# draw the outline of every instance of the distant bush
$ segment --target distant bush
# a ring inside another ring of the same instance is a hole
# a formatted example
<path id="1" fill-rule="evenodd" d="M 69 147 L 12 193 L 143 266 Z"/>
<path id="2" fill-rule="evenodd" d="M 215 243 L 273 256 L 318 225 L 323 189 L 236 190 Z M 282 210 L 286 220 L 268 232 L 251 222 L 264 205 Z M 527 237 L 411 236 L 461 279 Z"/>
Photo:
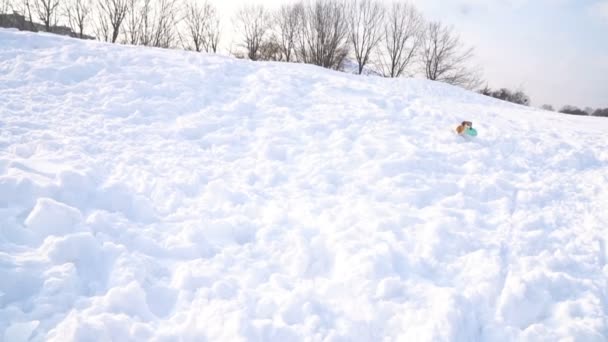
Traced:
<path id="1" fill-rule="evenodd" d="M 548 104 L 545 104 L 541 106 L 541 109 L 548 111 L 555 111 L 553 106 Z"/>
<path id="2" fill-rule="evenodd" d="M 262 42 L 259 48 L 259 60 L 270 61 L 283 61 L 284 55 L 281 46 L 278 42 L 276 37 L 272 37 L 267 40 Z"/>
<path id="3" fill-rule="evenodd" d="M 519 90 L 514 92 L 506 88 L 502 88 L 497 90 L 493 90 L 487 86 L 478 92 L 481 94 L 517 104 L 528 106 L 530 105 L 530 100 L 529 96 L 524 93 L 523 91 Z"/>
<path id="4" fill-rule="evenodd" d="M 594 116 L 608 117 L 608 108 L 606 108 L 602 109 L 598 108 L 591 114 Z"/>
<path id="5" fill-rule="evenodd" d="M 567 105 L 563 107 L 562 108 L 559 112 L 562 113 L 574 115 L 587 115 L 589 114 L 585 111 L 575 106 Z"/>

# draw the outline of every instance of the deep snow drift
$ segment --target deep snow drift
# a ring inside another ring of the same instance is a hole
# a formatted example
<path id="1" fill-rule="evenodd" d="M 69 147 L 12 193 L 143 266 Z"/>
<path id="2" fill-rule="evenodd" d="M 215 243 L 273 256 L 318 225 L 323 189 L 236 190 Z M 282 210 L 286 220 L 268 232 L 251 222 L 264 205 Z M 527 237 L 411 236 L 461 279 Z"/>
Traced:
<path id="1" fill-rule="evenodd" d="M 568 116 L 511 105 L 442 84 L 418 80 L 391 80 L 338 73 L 307 65 L 251 62 L 187 52 L 119 46 L 46 35 L 0 30 L 0 336 L 5 341 L 240 341 L 556 341 L 564 337 L 579 341 L 604 341 L 608 338 L 606 240 L 608 233 L 608 119 Z M 469 142 L 451 132 L 464 119 L 472 120 L 480 135 Z"/>

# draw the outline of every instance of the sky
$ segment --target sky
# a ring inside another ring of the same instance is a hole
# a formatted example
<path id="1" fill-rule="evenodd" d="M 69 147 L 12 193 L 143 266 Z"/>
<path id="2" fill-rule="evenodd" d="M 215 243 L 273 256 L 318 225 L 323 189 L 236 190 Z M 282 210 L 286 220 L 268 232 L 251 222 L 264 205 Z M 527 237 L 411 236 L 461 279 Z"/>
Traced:
<path id="1" fill-rule="evenodd" d="M 557 109 L 566 104 L 582 107 L 608 108 L 608 0 L 410 0 L 428 20 L 435 20 L 451 26 L 459 33 L 463 42 L 475 48 L 475 64 L 481 67 L 486 83 L 492 88 L 504 87 L 515 90 L 522 90 L 531 97 L 533 105 L 551 104 Z M 208 0 L 220 8 L 225 23 L 241 4 L 256 2 L 275 7 L 282 3 L 291 3 L 295 0 Z"/>

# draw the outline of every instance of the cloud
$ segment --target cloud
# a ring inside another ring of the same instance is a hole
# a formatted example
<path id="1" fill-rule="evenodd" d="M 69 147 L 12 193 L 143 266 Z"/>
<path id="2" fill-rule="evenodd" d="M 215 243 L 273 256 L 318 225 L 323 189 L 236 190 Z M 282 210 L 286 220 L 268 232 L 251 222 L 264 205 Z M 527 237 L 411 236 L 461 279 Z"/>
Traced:
<path id="1" fill-rule="evenodd" d="M 449 12 L 464 16 L 471 16 L 480 14 L 497 13 L 508 11 L 517 10 L 522 8 L 529 4 L 531 0 L 448 0 L 411 0 L 418 8 L 432 12 Z M 564 0 L 550 0 L 553 1 L 566 1 Z M 383 0 L 389 2 L 392 0 Z M 549 0 L 541 0 L 545 2 Z"/>
<path id="2" fill-rule="evenodd" d="M 608 0 L 603 0 L 592 4 L 589 8 L 589 12 L 593 15 L 604 19 L 608 21 Z"/>

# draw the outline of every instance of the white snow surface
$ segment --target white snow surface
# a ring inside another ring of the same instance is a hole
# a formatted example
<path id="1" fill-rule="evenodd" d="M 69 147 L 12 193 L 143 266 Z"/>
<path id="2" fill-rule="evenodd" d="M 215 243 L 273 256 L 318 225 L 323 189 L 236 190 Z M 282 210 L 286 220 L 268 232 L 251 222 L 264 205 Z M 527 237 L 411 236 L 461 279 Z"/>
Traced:
<path id="1" fill-rule="evenodd" d="M 608 337 L 608 250 L 608 119 L 569 116 L 512 105 L 442 84 L 422 80 L 361 77 L 300 64 L 252 62 L 205 54 L 106 44 L 41 34 L 0 30 L 0 339 L 10 341 L 606 341 Z M 467 141 L 452 131 L 461 120 L 472 120 L 480 135 Z"/>

